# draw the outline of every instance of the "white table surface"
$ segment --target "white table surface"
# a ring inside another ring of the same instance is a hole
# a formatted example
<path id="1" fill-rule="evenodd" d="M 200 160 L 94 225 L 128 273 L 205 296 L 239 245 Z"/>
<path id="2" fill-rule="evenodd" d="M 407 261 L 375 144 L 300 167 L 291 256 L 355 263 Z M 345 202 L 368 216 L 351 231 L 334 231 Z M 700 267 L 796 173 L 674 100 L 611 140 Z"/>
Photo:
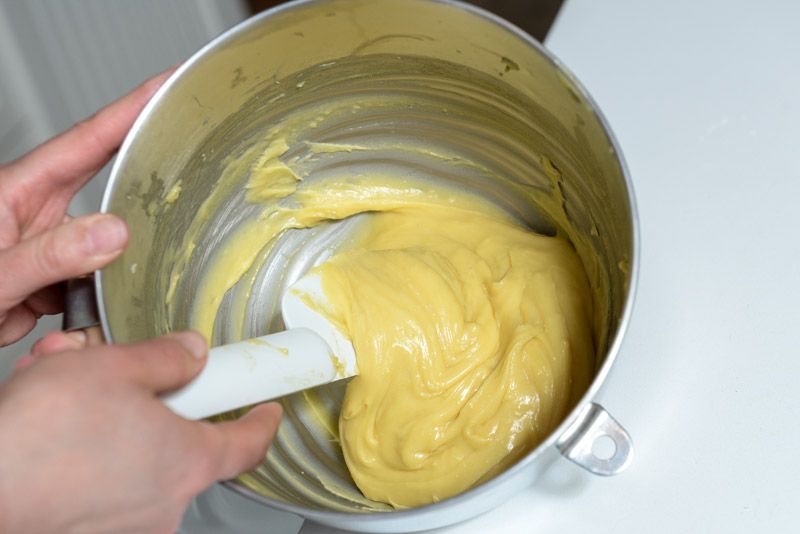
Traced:
<path id="1" fill-rule="evenodd" d="M 641 278 L 632 322 L 617 364 L 600 399 L 634 436 L 636 459 L 630 470 L 614 478 L 593 477 L 565 460 L 557 463 L 540 482 L 499 508 L 472 521 L 437 531 L 442 533 L 533 532 L 654 533 L 705 532 L 800 532 L 800 464 L 796 451 L 800 435 L 800 213 L 800 1 L 685 0 L 674 1 L 567 0 L 546 43 L 582 81 L 606 114 L 628 161 L 639 204 L 642 244 Z M 332 533 L 331 529 L 306 522 L 300 534 Z M 289 532 L 295 529 L 262 523 L 265 532 Z"/>

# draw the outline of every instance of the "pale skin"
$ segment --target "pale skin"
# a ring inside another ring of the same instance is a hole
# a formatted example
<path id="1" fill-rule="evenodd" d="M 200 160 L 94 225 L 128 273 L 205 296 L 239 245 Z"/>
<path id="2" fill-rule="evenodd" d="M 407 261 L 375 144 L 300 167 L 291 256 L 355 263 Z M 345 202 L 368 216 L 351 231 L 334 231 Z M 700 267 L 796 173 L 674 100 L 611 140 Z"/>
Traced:
<path id="1" fill-rule="evenodd" d="M 174 532 L 190 499 L 218 480 L 229 479 L 261 462 L 280 422 L 281 407 L 274 403 L 260 405 L 238 421 L 219 424 L 189 421 L 176 416 L 159 401 L 157 395 L 183 386 L 201 370 L 207 358 L 207 344 L 197 332 L 183 332 L 131 345 L 99 345 L 91 332 L 55 332 L 44 337 L 18 362 L 14 376 L 0 387 L 0 480 L 0 532 Z M 126 96 L 14 162 L 0 166 L 0 346 L 16 342 L 32 329 L 40 315 L 60 312 L 61 296 L 56 283 L 100 269 L 120 255 L 128 242 L 129 231 L 124 222 L 114 216 L 95 214 L 70 220 L 65 214 L 71 198 L 114 154 L 142 108 L 170 72 L 150 80 Z"/>

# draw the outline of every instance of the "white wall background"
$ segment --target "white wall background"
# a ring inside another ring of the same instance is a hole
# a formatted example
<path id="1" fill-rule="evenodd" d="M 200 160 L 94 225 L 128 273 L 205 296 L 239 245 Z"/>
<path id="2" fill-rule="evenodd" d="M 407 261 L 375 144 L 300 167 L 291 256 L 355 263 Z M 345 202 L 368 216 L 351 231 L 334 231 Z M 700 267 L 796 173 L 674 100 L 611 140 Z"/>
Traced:
<path id="1" fill-rule="evenodd" d="M 188 57 L 211 39 L 248 16 L 244 4 L 239 0 L 148 0 L 126 1 L 90 0 L 0 0 L 0 162 L 8 162 L 122 95 L 147 78 Z M 42 319 L 36 330 L 24 340 L 0 350 L 0 381 L 7 377 L 17 357 L 27 352 L 33 342 L 47 331 L 59 328 L 61 319 L 57 316 Z M 97 211 L 108 173 L 107 167 L 76 198 L 69 209 L 72 216 Z"/>

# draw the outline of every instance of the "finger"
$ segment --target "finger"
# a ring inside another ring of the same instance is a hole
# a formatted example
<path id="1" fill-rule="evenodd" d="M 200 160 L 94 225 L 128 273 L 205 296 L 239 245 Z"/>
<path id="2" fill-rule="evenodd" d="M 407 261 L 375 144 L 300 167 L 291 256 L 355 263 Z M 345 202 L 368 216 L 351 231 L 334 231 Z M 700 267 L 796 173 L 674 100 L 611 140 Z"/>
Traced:
<path id="1" fill-rule="evenodd" d="M 119 147 L 133 123 L 145 105 L 174 69 L 173 68 L 145 82 L 130 93 L 109 105 L 87 119 L 35 149 L 10 166 L 13 176 L 23 176 L 34 182 L 33 188 L 54 188 L 65 187 L 75 192 L 90 178 L 105 165 Z"/>
<path id="2" fill-rule="evenodd" d="M 86 333 L 80 330 L 71 331 L 69 332 L 55 331 L 47 334 L 36 342 L 34 344 L 31 349 L 31 355 L 37 357 L 69 350 L 78 350 L 87 347 L 87 337 Z"/>
<path id="3" fill-rule="evenodd" d="M 203 427 L 210 456 L 209 463 L 210 468 L 205 485 L 221 480 L 231 479 L 241 473 L 252 469 L 262 462 L 278 428 L 283 410 L 280 404 L 273 402 L 256 406 L 244 416 L 235 421 L 213 424 L 205 423 Z"/>
<path id="4" fill-rule="evenodd" d="M 15 362 L 13 370 L 15 373 L 20 371 L 30 366 L 36 361 L 36 357 L 30 354 L 28 354 L 21 357 Z"/>
<path id="5" fill-rule="evenodd" d="M 24 302 L 27 307 L 38 316 L 55 314 L 63 311 L 64 293 L 64 287 L 62 283 L 57 283 L 39 290 L 28 297 Z"/>
<path id="6" fill-rule="evenodd" d="M 93 326 L 84 329 L 87 339 L 87 346 L 92 347 L 107 344 L 101 327 L 97 326 Z"/>
<path id="7" fill-rule="evenodd" d="M 0 251 L 0 273 L 15 273 L 15 276 L 3 276 L 0 280 L 0 311 L 15 306 L 40 289 L 61 281 L 88 273 L 104 266 L 121 254 L 128 240 L 128 232 L 125 223 L 117 217 L 109 214 L 96 214 L 79 218 L 21 242 L 13 247 Z"/>
<path id="8" fill-rule="evenodd" d="M 15 342 L 22 338 L 32 330 L 36 324 L 37 319 L 34 313 L 22 304 L 11 307 L 5 314 L 0 313 L 0 348 Z"/>
<path id="9" fill-rule="evenodd" d="M 126 378 L 155 393 L 164 393 L 178 388 L 186 384 L 198 374 L 204 365 L 207 348 L 204 338 L 195 332 L 187 331 L 172 334 L 155 339 L 129 345 L 122 347 L 122 353 L 125 363 L 122 370 Z"/>

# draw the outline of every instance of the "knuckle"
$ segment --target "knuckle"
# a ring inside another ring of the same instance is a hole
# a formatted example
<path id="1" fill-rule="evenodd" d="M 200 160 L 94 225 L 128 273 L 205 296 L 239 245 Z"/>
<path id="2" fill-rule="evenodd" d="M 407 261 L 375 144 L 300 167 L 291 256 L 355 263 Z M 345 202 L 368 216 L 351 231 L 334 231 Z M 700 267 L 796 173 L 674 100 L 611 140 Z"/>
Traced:
<path id="1" fill-rule="evenodd" d="M 36 240 L 33 262 L 35 267 L 40 274 L 47 276 L 59 271 L 62 267 L 64 263 L 63 251 L 58 245 L 58 241 L 53 238 L 52 234 L 48 233 L 43 235 L 41 239 Z"/>
<path id="2" fill-rule="evenodd" d="M 185 365 L 185 360 L 182 348 L 178 343 L 172 340 L 165 339 L 161 340 L 151 349 L 150 354 L 154 356 L 155 363 L 158 367 L 171 372 L 178 372 L 182 371 Z"/>
<path id="3" fill-rule="evenodd" d="M 158 388 L 174 386 L 186 381 L 192 374 L 191 363 L 186 356 L 185 350 L 177 341 L 166 338 L 160 338 L 124 347 L 125 358 L 129 373 L 135 375 L 137 380 L 145 384 Z"/>
<path id="4" fill-rule="evenodd" d="M 174 370 L 184 375 L 192 372 L 193 366 L 192 364 L 194 359 L 184 345 L 175 339 L 163 338 L 165 343 L 164 358 L 168 363 L 173 366 Z"/>

